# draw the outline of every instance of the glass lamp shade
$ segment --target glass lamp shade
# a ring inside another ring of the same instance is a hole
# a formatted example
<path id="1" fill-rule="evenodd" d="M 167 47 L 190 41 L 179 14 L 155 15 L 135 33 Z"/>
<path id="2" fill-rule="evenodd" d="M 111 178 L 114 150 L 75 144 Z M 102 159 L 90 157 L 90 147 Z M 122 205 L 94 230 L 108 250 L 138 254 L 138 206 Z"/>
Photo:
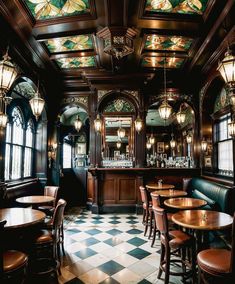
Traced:
<path id="1" fill-rule="evenodd" d="M 119 138 L 124 138 L 125 136 L 125 129 L 120 127 L 119 128 L 117 131 L 117 134 Z"/>
<path id="2" fill-rule="evenodd" d="M 186 140 L 187 144 L 191 144 L 192 142 L 192 136 L 193 135 L 189 134 L 186 136 Z"/>
<path id="3" fill-rule="evenodd" d="M 217 69 L 220 73 L 226 83 L 230 85 L 234 85 L 235 83 L 235 55 L 234 57 L 231 53 L 231 51 L 227 51 L 225 55 L 225 58 L 220 62 L 218 67 Z"/>
<path id="4" fill-rule="evenodd" d="M 180 111 L 176 114 L 176 118 L 179 124 L 180 124 L 184 123 L 186 118 L 186 114 L 184 112 Z"/>
<path id="5" fill-rule="evenodd" d="M 229 123 L 228 124 L 228 133 L 231 137 L 235 138 L 235 121 L 234 120 Z"/>
<path id="6" fill-rule="evenodd" d="M 149 143 L 152 145 L 156 144 L 155 143 L 155 138 L 152 134 L 151 137 L 149 139 Z"/>
<path id="7" fill-rule="evenodd" d="M 37 91 L 35 95 L 32 99 L 30 99 L 29 103 L 31 107 L 33 113 L 36 118 L 37 121 L 42 112 L 44 107 L 45 103 L 44 99 L 39 96 L 39 92 Z"/>
<path id="8" fill-rule="evenodd" d="M 0 115 L 0 128 L 5 128 L 7 124 L 8 120 L 8 119 L 7 115 L 1 112 Z"/>
<path id="9" fill-rule="evenodd" d="M 167 101 L 164 101 L 160 106 L 158 110 L 159 112 L 160 117 L 165 120 L 167 120 L 170 116 L 172 112 L 172 108 L 168 103 Z"/>
<path id="10" fill-rule="evenodd" d="M 139 116 L 138 116 L 135 121 L 135 128 L 138 133 L 142 130 L 143 126 L 143 122 L 140 118 Z"/>
<path id="11" fill-rule="evenodd" d="M 82 126 L 82 122 L 78 116 L 77 118 L 74 122 L 74 126 L 77 131 L 79 132 Z"/>
<path id="12" fill-rule="evenodd" d="M 100 118 L 99 113 L 94 121 L 94 127 L 96 132 L 101 132 L 102 126 L 102 120 Z"/>
<path id="13" fill-rule="evenodd" d="M 152 144 L 148 141 L 146 144 L 146 147 L 148 150 L 151 149 Z"/>
<path id="14" fill-rule="evenodd" d="M 3 60 L 1 61 L 0 62 L 0 95 L 2 96 L 8 92 L 18 73 L 17 70 L 16 66 L 10 61 L 10 58 L 7 53 L 3 56 Z"/>
<path id="15" fill-rule="evenodd" d="M 207 148 L 207 141 L 203 140 L 202 139 L 201 146 L 202 151 L 206 152 Z"/>
<path id="16" fill-rule="evenodd" d="M 119 149 L 120 149 L 122 144 L 121 141 L 117 141 L 116 145 L 118 150 Z"/>
<path id="17" fill-rule="evenodd" d="M 172 137 L 172 140 L 170 142 L 170 146 L 172 149 L 176 147 L 176 142 Z"/>

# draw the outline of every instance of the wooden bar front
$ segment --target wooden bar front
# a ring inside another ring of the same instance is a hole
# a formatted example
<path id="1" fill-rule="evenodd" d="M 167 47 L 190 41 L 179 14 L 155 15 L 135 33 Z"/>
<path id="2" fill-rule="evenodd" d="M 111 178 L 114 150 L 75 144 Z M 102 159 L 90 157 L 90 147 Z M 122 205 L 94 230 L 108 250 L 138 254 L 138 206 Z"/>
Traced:
<path id="1" fill-rule="evenodd" d="M 182 178 L 200 176 L 200 169 L 182 168 L 90 168 L 88 175 L 88 194 L 87 201 L 92 213 L 127 212 L 141 212 L 141 207 L 142 207 L 139 190 L 139 185 L 145 185 L 149 182 L 157 181 L 159 179 L 163 179 L 164 183 L 173 183 L 177 189 L 182 189 Z"/>

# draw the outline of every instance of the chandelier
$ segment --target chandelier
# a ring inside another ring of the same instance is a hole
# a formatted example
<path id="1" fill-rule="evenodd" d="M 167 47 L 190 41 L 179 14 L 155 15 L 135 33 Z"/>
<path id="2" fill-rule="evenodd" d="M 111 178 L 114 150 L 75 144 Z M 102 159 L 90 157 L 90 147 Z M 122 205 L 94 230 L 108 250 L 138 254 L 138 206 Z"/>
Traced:
<path id="1" fill-rule="evenodd" d="M 99 114 L 97 114 L 97 116 L 95 120 L 94 121 L 94 125 L 95 131 L 99 133 L 100 131 L 101 133 L 102 125 L 102 121 Z"/>
<path id="2" fill-rule="evenodd" d="M 138 115 L 135 121 L 135 128 L 138 133 L 140 133 L 141 129 L 142 131 L 143 126 L 143 122 L 139 116 L 140 115 Z"/>
<path id="3" fill-rule="evenodd" d="M 116 27 L 112 26 L 114 27 L 106 27 L 97 33 L 97 36 L 103 39 L 104 41 L 104 52 L 114 57 L 119 60 L 120 59 L 134 52 L 133 41 L 133 40 L 137 33 L 134 29 L 126 27 Z"/>
<path id="4" fill-rule="evenodd" d="M 160 117 L 164 120 L 167 120 L 170 116 L 172 112 L 172 107 L 168 104 L 167 100 L 166 83 L 166 65 L 165 67 L 166 61 L 166 57 L 164 60 L 164 100 L 160 106 L 158 110 L 159 112 Z"/>
<path id="5" fill-rule="evenodd" d="M 180 108 L 178 113 L 177 111 L 176 118 L 179 124 L 183 124 L 185 122 L 186 116 L 185 112 L 182 111 L 182 107 L 180 104 Z"/>
<path id="6" fill-rule="evenodd" d="M 82 126 L 82 122 L 80 118 L 79 117 L 78 115 L 77 118 L 74 122 L 74 126 L 77 131 L 78 132 L 79 132 Z"/>

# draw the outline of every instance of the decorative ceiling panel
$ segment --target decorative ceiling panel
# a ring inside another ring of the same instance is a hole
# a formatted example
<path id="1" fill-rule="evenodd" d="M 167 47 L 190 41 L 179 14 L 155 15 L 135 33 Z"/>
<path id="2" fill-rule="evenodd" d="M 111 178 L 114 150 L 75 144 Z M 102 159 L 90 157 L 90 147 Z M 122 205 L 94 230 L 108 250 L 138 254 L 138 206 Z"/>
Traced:
<path id="1" fill-rule="evenodd" d="M 62 68 L 69 69 L 89 67 L 95 67 L 96 65 L 95 56 L 88 56 L 86 57 L 74 57 L 62 58 L 55 60 L 61 69 Z"/>
<path id="2" fill-rule="evenodd" d="M 153 34 L 149 35 L 146 35 L 146 37 L 144 45 L 144 49 L 152 50 L 171 51 L 180 51 L 187 52 L 190 48 L 192 44 L 193 40 L 192 38 L 181 36 L 174 36 L 160 35 Z"/>
<path id="3" fill-rule="evenodd" d="M 43 20 L 56 18 L 68 16 L 73 16 L 90 13 L 90 7 L 89 0 L 24 0 L 29 9 L 36 20 Z"/>
<path id="4" fill-rule="evenodd" d="M 165 67 L 164 66 L 164 61 L 166 61 L 165 64 L 166 64 L 166 68 L 180 68 L 182 65 L 185 59 L 186 58 L 178 57 L 173 57 L 155 56 L 147 56 L 143 57 L 141 65 L 142 65 L 142 67 L 161 68 Z"/>
<path id="5" fill-rule="evenodd" d="M 87 34 L 89 35 L 81 35 L 64 37 L 51 39 L 45 40 L 44 42 L 50 53 L 66 52 L 75 51 L 81 51 L 86 50 L 93 49 L 92 34 Z"/>
<path id="6" fill-rule="evenodd" d="M 158 13 L 171 13 L 190 14 L 201 14 L 205 11 L 208 0 L 146 0 L 145 8 L 145 12 Z"/>

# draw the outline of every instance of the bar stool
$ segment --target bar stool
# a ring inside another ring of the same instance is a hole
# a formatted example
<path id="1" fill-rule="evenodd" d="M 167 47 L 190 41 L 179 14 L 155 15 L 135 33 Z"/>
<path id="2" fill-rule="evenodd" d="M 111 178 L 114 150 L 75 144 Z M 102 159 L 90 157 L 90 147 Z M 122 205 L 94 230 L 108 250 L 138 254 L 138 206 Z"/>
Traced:
<path id="1" fill-rule="evenodd" d="M 0 221 L 0 242 L 1 246 L 0 253 L 0 283 L 10 283 L 14 284 L 19 283 L 23 283 L 24 280 L 26 276 L 26 270 L 28 262 L 28 257 L 25 253 L 18 251 L 14 250 L 2 251 L 2 246 L 3 242 L 2 238 L 4 225 L 6 224 L 6 221 Z"/>
<path id="2" fill-rule="evenodd" d="M 149 227 L 150 229 L 149 238 L 150 238 L 152 230 L 153 224 L 152 225 L 153 221 L 151 212 L 152 210 L 152 203 L 150 200 L 150 198 L 149 193 L 145 187 L 141 186 L 139 188 L 140 190 L 143 209 L 143 218 L 142 222 L 145 227 L 144 236 L 145 236 L 148 230 Z"/>
<path id="3" fill-rule="evenodd" d="M 204 250 L 198 253 L 197 258 L 198 265 L 199 269 L 199 283 L 216 283 L 231 284 L 235 283 L 234 276 L 235 278 L 235 263 L 234 259 L 235 255 L 235 246 L 234 241 L 235 235 L 235 213 L 233 218 L 232 235 L 232 244 L 231 251 L 226 249 L 217 249 L 213 248 Z"/>
<path id="4" fill-rule="evenodd" d="M 160 232 L 161 247 L 161 251 L 159 271 L 157 278 L 160 279 L 162 272 L 165 272 L 165 276 L 164 283 L 167 284 L 169 283 L 169 275 L 182 276 L 183 280 L 185 280 L 191 276 L 195 282 L 195 263 L 196 259 L 195 252 L 195 239 L 191 236 L 179 230 L 169 231 L 168 227 L 168 223 L 167 216 L 165 209 L 161 208 L 157 206 L 157 207 L 153 208 L 154 213 L 155 217 L 156 226 Z M 182 266 L 182 271 L 180 272 L 170 271 L 170 263 L 180 263 Z M 191 261 L 186 259 L 186 250 L 191 248 L 192 252 L 192 257 Z M 177 259 L 172 259 L 171 256 L 177 256 Z M 181 254 L 176 254 L 180 252 L 181 250 Z"/>

